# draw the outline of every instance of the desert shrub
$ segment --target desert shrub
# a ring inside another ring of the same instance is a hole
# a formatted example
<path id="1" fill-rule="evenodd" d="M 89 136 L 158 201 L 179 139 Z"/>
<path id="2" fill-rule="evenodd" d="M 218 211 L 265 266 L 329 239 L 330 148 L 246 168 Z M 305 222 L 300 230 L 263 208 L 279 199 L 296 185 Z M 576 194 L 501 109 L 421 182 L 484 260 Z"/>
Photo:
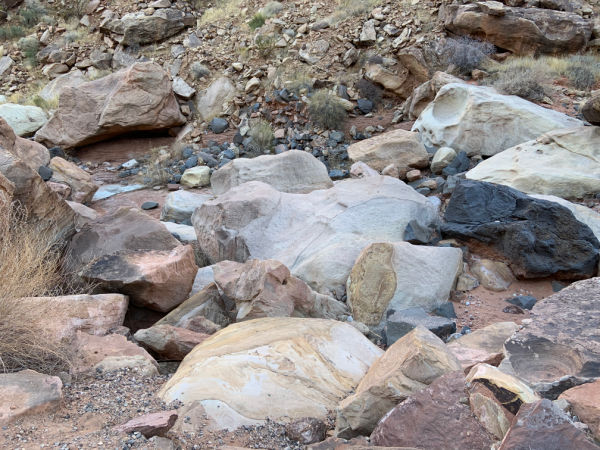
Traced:
<path id="1" fill-rule="evenodd" d="M 32 27 L 36 25 L 40 22 L 42 17 L 46 12 L 45 8 L 41 4 L 36 1 L 33 1 L 28 3 L 19 10 L 20 21 L 23 26 L 28 27 Z"/>
<path id="2" fill-rule="evenodd" d="M 569 67 L 565 70 L 565 74 L 573 86 L 578 89 L 588 91 L 592 89 L 600 75 L 600 59 L 595 55 L 574 55 L 568 58 L 569 63 Z"/>
<path id="3" fill-rule="evenodd" d="M 259 55 L 263 58 L 267 58 L 272 55 L 273 51 L 275 50 L 275 46 L 276 40 L 275 36 L 269 34 L 267 35 L 258 35 L 255 39 L 255 47 Z"/>
<path id="4" fill-rule="evenodd" d="M 455 39 L 447 39 L 444 50 L 447 63 L 456 66 L 461 73 L 466 74 L 479 67 L 486 58 L 491 54 L 495 52 L 495 46 L 490 43 L 473 39 L 465 36 Z"/>
<path id="5" fill-rule="evenodd" d="M 250 146 L 251 150 L 264 152 L 269 151 L 273 148 L 274 134 L 270 122 L 264 119 L 258 119 L 251 122 L 250 125 L 249 135 L 252 139 Z"/>
<path id="6" fill-rule="evenodd" d="M 16 203 L 2 203 L 0 209 L 0 285 L 0 372 L 14 371 L 28 368 L 47 373 L 52 373 L 68 369 L 70 357 L 68 349 L 63 345 L 45 338 L 36 323 L 39 318 L 52 314 L 51 310 L 45 311 L 27 306 L 23 298 L 35 296 L 58 295 L 66 293 L 65 283 L 66 278 L 61 271 L 61 260 L 62 248 L 51 231 L 44 231 L 28 221 L 26 209 Z"/>
<path id="7" fill-rule="evenodd" d="M 263 14 L 259 12 L 260 13 L 256 13 L 248 23 L 248 26 L 253 30 L 255 30 L 261 27 L 265 24 L 266 18 Z"/>
<path id="8" fill-rule="evenodd" d="M 308 104 L 308 110 L 312 121 L 319 126 L 325 129 L 340 129 L 343 125 L 347 116 L 343 105 L 338 97 L 325 89 L 322 89 L 315 92 L 311 97 Z"/>
<path id="9" fill-rule="evenodd" d="M 69 21 L 74 18 L 78 20 L 82 18 L 86 14 L 86 10 L 90 0 L 62 0 L 56 5 L 55 10 L 56 14 L 64 20 Z"/>
<path id="10" fill-rule="evenodd" d="M 71 44 L 69 43 L 77 42 L 81 37 L 80 33 L 76 31 L 69 31 L 63 34 L 63 39 L 66 44 Z"/>
<path id="11" fill-rule="evenodd" d="M 205 10 L 200 20 L 200 25 L 210 25 L 221 20 L 233 17 L 240 14 L 240 6 L 241 0 L 217 0 L 214 6 Z"/>
<path id="12" fill-rule="evenodd" d="M 368 13 L 372 11 L 378 4 L 382 3 L 382 0 L 338 0 L 338 7 L 334 14 L 334 20 L 339 21 L 343 20 L 349 17 L 356 16 Z"/>
<path id="13" fill-rule="evenodd" d="M 283 4 L 279 2 L 275 1 L 270 1 L 272 2 L 267 3 L 264 7 L 260 9 L 259 13 L 268 18 L 276 15 L 281 12 L 284 8 Z"/>
<path id="14" fill-rule="evenodd" d="M 378 86 L 370 81 L 363 78 L 357 82 L 356 87 L 358 90 L 361 97 L 370 100 L 375 106 L 381 102 L 383 95 L 383 89 Z"/>
<path id="15" fill-rule="evenodd" d="M 22 37 L 26 34 L 24 29 L 20 26 L 16 25 L 6 25 L 1 27 L 0 28 L 0 41 L 4 41 Z"/>
<path id="16" fill-rule="evenodd" d="M 175 162 L 181 160 L 184 145 L 180 143 L 176 143 L 171 146 L 165 146 L 157 147 L 152 149 L 146 163 L 139 174 L 140 181 L 144 184 L 152 186 L 158 186 L 167 184 L 173 177 L 174 173 L 172 169 Z"/>
<path id="17" fill-rule="evenodd" d="M 313 78 L 306 72 L 299 70 L 292 74 L 290 78 L 284 82 L 285 87 L 291 92 L 299 96 L 300 94 L 311 92 L 313 88 L 314 82 Z"/>
<path id="18" fill-rule="evenodd" d="M 39 48 L 39 43 L 36 37 L 27 37 L 19 40 L 18 45 L 22 52 L 26 60 L 31 66 L 35 66 L 38 64 L 37 55 Z"/>
<path id="19" fill-rule="evenodd" d="M 494 87 L 501 93 L 509 95 L 516 95 L 526 99 L 539 101 L 543 99 L 546 94 L 544 84 L 544 79 L 542 75 L 531 68 L 521 67 L 514 67 L 513 69 L 504 71 L 500 73 L 497 79 L 494 83 Z"/>

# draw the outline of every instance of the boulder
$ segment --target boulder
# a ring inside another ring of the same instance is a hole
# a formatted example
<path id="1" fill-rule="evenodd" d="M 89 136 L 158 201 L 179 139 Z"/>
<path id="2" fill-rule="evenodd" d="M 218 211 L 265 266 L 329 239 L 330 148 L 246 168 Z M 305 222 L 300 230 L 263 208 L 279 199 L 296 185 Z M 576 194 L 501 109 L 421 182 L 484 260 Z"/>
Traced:
<path id="1" fill-rule="evenodd" d="M 165 359 L 180 361 L 197 345 L 203 342 L 209 335 L 192 331 L 184 328 L 174 327 L 170 325 L 162 324 L 164 325 L 157 325 L 147 329 L 138 330 L 133 337 L 144 346 Z"/>
<path id="2" fill-rule="evenodd" d="M 568 416 L 548 399 L 544 399 L 537 402 L 523 405 L 514 419 L 511 427 L 502 441 L 499 450 L 527 449 L 537 450 L 548 449 L 575 450 L 596 450 L 600 447 L 591 442 L 582 431 L 577 428 L 571 421 Z"/>
<path id="3" fill-rule="evenodd" d="M 600 440 L 600 379 L 596 381 L 571 388 L 561 394 L 559 398 L 568 401 L 571 412 L 589 427 L 596 440 Z"/>
<path id="4" fill-rule="evenodd" d="M 52 102 L 57 101 L 62 90 L 67 87 L 76 87 L 89 80 L 88 79 L 81 70 L 71 70 L 70 72 L 59 76 L 50 81 L 38 94 L 41 98 L 48 102 Z"/>
<path id="5" fill-rule="evenodd" d="M 553 276 L 568 279 L 575 279 L 594 276 L 597 270 L 599 242 L 590 228 L 578 221 L 568 209 L 556 203 L 533 198 L 506 186 L 476 181 L 466 180 L 457 183 L 445 213 L 445 222 L 442 226 L 443 236 L 477 241 L 492 247 L 507 259 L 510 267 L 515 275 L 520 278 L 535 278 Z"/>
<path id="6" fill-rule="evenodd" d="M 49 160 L 48 152 L 45 148 L 34 143 L 33 146 L 29 146 L 27 140 L 16 136 L 4 120 L 0 118 L 0 173 L 13 184 L 13 199 L 18 201 L 28 210 L 28 219 L 39 227 L 40 232 L 47 232 L 55 236 L 59 240 L 66 239 L 74 232 L 75 215 L 68 205 L 55 193 L 51 190 L 37 173 L 38 165 L 34 170 L 31 166 L 47 158 L 46 165 Z M 42 150 L 45 152 L 38 152 L 36 148 Z"/>
<path id="7" fill-rule="evenodd" d="M 485 363 L 497 366 L 503 358 L 503 347 L 504 343 L 519 327 L 515 322 L 498 322 L 464 335 L 448 344 L 448 348 L 460 362 L 466 374 L 475 365 L 479 363 Z"/>
<path id="8" fill-rule="evenodd" d="M 213 265 L 209 266 L 201 267 L 198 271 L 195 278 L 191 293 L 190 295 L 194 295 L 199 292 L 207 286 L 214 282 L 214 278 Z"/>
<path id="9" fill-rule="evenodd" d="M 26 136 L 34 134 L 39 129 L 47 122 L 48 118 L 45 112 L 40 108 L 36 106 L 23 105 L 17 104 L 6 103 L 4 104 L 0 104 L 0 118 L 3 118 L 18 136 Z"/>
<path id="10" fill-rule="evenodd" d="M 492 390 L 480 383 L 476 383 L 470 386 L 469 391 L 469 405 L 473 414 L 485 429 L 498 440 L 502 440 L 509 428 L 514 418 L 514 414 L 507 410 L 499 399 L 494 394 Z"/>
<path id="11" fill-rule="evenodd" d="M 186 169 L 182 175 L 180 181 L 181 185 L 191 188 L 208 186 L 210 184 L 211 176 L 211 172 L 209 167 L 205 166 L 198 166 Z"/>
<path id="12" fill-rule="evenodd" d="M 160 221 L 173 222 L 181 224 L 191 225 L 191 217 L 194 211 L 204 203 L 212 198 L 210 195 L 191 192 L 184 190 L 180 190 L 169 193 L 165 201 L 161 212 Z"/>
<path id="13" fill-rule="evenodd" d="M 441 340 L 423 327 L 417 327 L 388 348 L 384 355 L 373 364 L 356 389 L 355 393 L 342 401 L 337 408 L 336 435 L 347 439 L 361 434 L 367 435 L 372 432 L 381 418 L 398 404 L 410 396 L 424 389 L 440 376 L 453 371 L 460 370 L 461 366 Z"/>
<path id="14" fill-rule="evenodd" d="M 51 182 L 63 183 L 67 185 L 71 188 L 71 195 L 66 199 L 81 203 L 87 203 L 91 201 L 95 192 L 97 191 L 98 187 L 93 181 L 92 176 L 87 172 L 80 168 L 76 165 L 60 157 L 54 157 L 50 162 L 49 167 L 52 171 Z"/>
<path id="15" fill-rule="evenodd" d="M 415 447 L 429 449 L 455 448 L 460 449 L 479 449 L 490 448 L 493 441 L 492 437 L 474 416 L 464 399 L 468 397 L 465 386 L 465 379 L 461 372 L 452 372 L 441 376 L 428 387 L 420 392 L 416 393 L 390 411 L 379 423 L 371 435 L 371 443 L 377 446 L 389 447 L 393 446 L 402 447 Z"/>
<path id="16" fill-rule="evenodd" d="M 303 445 L 307 445 L 325 440 L 326 436 L 327 428 L 326 424 L 322 421 L 314 418 L 304 418 L 297 421 L 290 423 L 286 426 L 286 435 L 291 439 L 298 442 Z"/>
<path id="17" fill-rule="evenodd" d="M 77 147 L 110 138 L 127 132 L 170 128 L 184 124 L 185 119 L 181 112 L 172 90 L 168 75 L 155 63 L 147 62 L 135 64 L 127 68 L 96 80 L 87 82 L 75 87 L 67 86 L 61 91 L 58 108 L 49 121 L 35 135 L 36 141 L 68 148 Z"/>
<path id="18" fill-rule="evenodd" d="M 443 147 L 451 147 L 457 152 L 464 151 L 470 156 L 474 155 L 491 156 L 516 145 L 537 138 L 542 134 L 556 129 L 580 126 L 582 122 L 564 114 L 538 105 L 516 96 L 502 95 L 491 87 L 473 85 L 462 83 L 451 83 L 441 87 L 434 100 L 423 111 L 411 129 L 420 133 L 420 138 L 427 149 L 436 149 Z"/>
<path id="19" fill-rule="evenodd" d="M 395 311 L 388 315 L 385 320 L 384 333 L 386 345 L 391 345 L 399 339 L 417 327 L 422 326 L 442 339 L 445 339 L 452 334 L 456 332 L 456 323 L 451 319 L 435 315 L 428 315 L 422 307 L 414 307 Z"/>
<path id="20" fill-rule="evenodd" d="M 129 13 L 118 19 L 110 19 L 106 20 L 100 25 L 100 29 L 105 32 L 109 32 L 113 39 L 125 46 L 139 45 L 143 45 L 161 41 L 180 32 L 185 27 L 184 20 L 185 14 L 183 11 L 173 8 L 162 8 L 156 10 L 153 14 L 148 15 L 144 12 Z"/>
<path id="21" fill-rule="evenodd" d="M 212 82 L 208 88 L 198 93 L 197 96 L 196 105 L 198 113 L 203 120 L 208 121 L 217 116 L 221 115 L 228 109 L 228 105 L 233 99 L 236 94 L 236 87 L 228 77 L 221 77 Z"/>
<path id="22" fill-rule="evenodd" d="M 281 193 L 265 183 L 254 181 L 233 188 L 216 199 L 204 203 L 193 215 L 192 219 L 201 249 L 212 263 L 223 260 L 245 261 L 249 258 L 278 260 L 287 266 L 293 275 L 305 281 L 316 291 L 339 298 L 343 295 L 347 278 L 361 249 L 374 242 L 402 241 L 408 224 L 426 233 L 437 226 L 437 206 L 398 179 L 378 176 L 340 181 L 331 188 L 303 194 Z"/>
<path id="23" fill-rule="evenodd" d="M 87 223 L 73 238 L 68 249 L 67 266 L 73 270 L 86 266 L 95 259 L 122 251 L 142 251 L 146 250 L 171 251 L 181 244 L 171 235 L 161 222 L 134 208 L 122 207 L 111 213 L 100 216 L 97 220 Z"/>
<path id="24" fill-rule="evenodd" d="M 551 131 L 534 140 L 529 141 L 508 149 L 482 162 L 468 172 L 465 177 L 473 180 L 486 181 L 509 186 L 526 193 L 552 195 L 568 199 L 575 199 L 590 195 L 594 195 L 600 192 L 600 158 L 597 150 L 600 145 L 600 127 L 577 127 L 571 129 Z"/>
<path id="25" fill-rule="evenodd" d="M 161 312 L 168 312 L 186 300 L 191 289 L 197 270 L 193 248 L 187 245 L 176 247 L 170 250 L 121 251 L 114 254 L 105 255 L 92 262 L 80 272 L 81 276 L 105 292 L 118 292 L 128 295 L 134 305 L 147 308 Z"/>
<path id="26" fill-rule="evenodd" d="M 591 37 L 592 29 L 592 21 L 584 18 L 575 13 L 558 11 L 547 9 L 510 7 L 496 1 L 485 1 L 463 5 L 456 3 L 445 5 L 440 12 L 440 17 L 443 21 L 446 29 L 455 34 L 462 35 L 469 35 L 489 42 L 500 48 L 510 51 L 518 55 L 551 54 L 574 53 L 584 49 Z"/>
<path id="27" fill-rule="evenodd" d="M 457 155 L 456 151 L 451 148 L 447 147 L 440 147 L 435 153 L 431 162 L 431 171 L 435 174 L 441 174 L 443 169 L 447 167 L 456 157 Z"/>
<path id="28" fill-rule="evenodd" d="M 414 73 L 410 71 L 410 67 L 406 67 L 401 64 L 397 66 L 397 70 L 393 71 L 384 67 L 383 65 L 371 63 L 365 67 L 365 78 L 375 83 L 382 85 L 385 89 L 394 93 L 403 99 L 409 97 L 415 88 L 428 79 L 419 72 Z"/>
<path id="29" fill-rule="evenodd" d="M 594 125 L 600 125 L 600 93 L 594 95 L 585 102 L 583 106 L 581 111 L 585 119 L 589 122 Z"/>
<path id="30" fill-rule="evenodd" d="M 394 243 L 375 243 L 364 248 L 356 260 L 348 278 L 347 289 L 348 304 L 351 309 L 354 319 L 369 325 L 381 328 L 386 318 L 396 311 L 417 307 L 423 308 L 426 312 L 430 312 L 447 301 L 456 279 L 462 268 L 462 252 L 459 248 L 421 246 L 413 245 L 406 242 L 396 242 Z M 405 263 L 411 261 L 410 265 Z"/>
<path id="31" fill-rule="evenodd" d="M 232 261 L 219 262 L 212 266 L 215 282 L 224 296 L 235 302 L 236 321 L 247 320 L 264 317 L 285 317 L 289 316 L 337 319 L 342 319 L 349 314 L 345 305 L 331 297 L 314 292 L 305 282 L 296 277 L 292 276 L 288 268 L 277 260 L 250 260 L 245 263 L 239 263 Z"/>
<path id="32" fill-rule="evenodd" d="M 374 169 L 380 171 L 392 164 L 396 166 L 402 178 L 412 168 L 424 168 L 428 166 L 429 160 L 429 156 L 423 145 L 419 141 L 417 134 L 406 130 L 398 129 L 396 130 L 387 132 L 372 138 L 363 140 L 355 143 L 348 147 L 348 155 L 353 162 L 360 161 L 364 162 Z"/>
<path id="33" fill-rule="evenodd" d="M 84 225 L 93 221 L 97 219 L 99 215 L 96 211 L 80 203 L 71 201 L 67 201 L 67 203 L 76 214 L 76 219 L 75 228 L 77 232 L 81 231 Z"/>
<path id="34" fill-rule="evenodd" d="M 126 296 L 118 294 L 109 294 L 87 295 L 82 294 L 56 297 L 30 297 L 13 300 L 19 303 L 20 308 L 33 313 L 30 320 L 34 322 L 37 329 L 44 333 L 45 339 L 49 339 L 58 343 L 62 341 L 68 342 L 74 340 L 78 332 L 94 335 L 105 335 L 112 329 L 122 325 L 127 311 L 128 300 Z"/>
<path id="35" fill-rule="evenodd" d="M 411 94 L 407 99 L 404 105 L 404 113 L 403 115 L 406 120 L 416 120 L 422 112 L 435 97 L 440 89 L 447 84 L 454 83 L 463 83 L 463 80 L 447 73 L 438 71 L 434 73 L 430 80 L 428 80 L 414 89 Z"/>
<path id="36" fill-rule="evenodd" d="M 211 186 L 215 195 L 221 195 L 231 188 L 250 181 L 260 181 L 270 185 L 279 191 L 290 193 L 306 193 L 319 189 L 328 189 L 334 185 L 328 175 L 328 171 L 325 165 L 309 153 L 296 150 L 291 150 L 277 155 L 263 155 L 252 159 L 246 158 L 235 159 L 214 172 L 211 178 Z"/>
<path id="37" fill-rule="evenodd" d="M 383 352 L 349 324 L 323 319 L 281 318 L 263 318 L 231 325 L 215 334 L 196 347 L 184 360 L 177 371 L 161 389 L 158 395 L 166 403 L 179 399 L 198 414 L 185 413 L 201 422 L 205 413 L 208 419 L 205 429 L 234 429 L 240 426 L 264 423 L 268 419 L 281 421 L 312 417 L 325 420 L 329 411 L 356 387 L 371 365 Z"/>
<path id="38" fill-rule="evenodd" d="M 0 426 L 4 426 L 20 416 L 57 411 L 60 408 L 62 399 L 62 383 L 59 377 L 42 374 L 29 369 L 14 373 L 0 373 Z"/>
<path id="39" fill-rule="evenodd" d="M 173 235 L 176 239 L 185 244 L 191 244 L 195 247 L 197 244 L 197 238 L 193 226 L 189 225 L 178 224 L 173 222 L 162 222 L 167 230 Z"/>
<path id="40" fill-rule="evenodd" d="M 574 283 L 556 294 L 536 303 L 532 310 L 532 321 L 506 341 L 505 346 L 506 357 L 499 367 L 503 370 L 514 374 L 525 381 L 545 397 L 554 399 L 563 391 L 573 386 L 600 378 L 600 338 L 596 331 L 600 326 L 600 277 Z"/>

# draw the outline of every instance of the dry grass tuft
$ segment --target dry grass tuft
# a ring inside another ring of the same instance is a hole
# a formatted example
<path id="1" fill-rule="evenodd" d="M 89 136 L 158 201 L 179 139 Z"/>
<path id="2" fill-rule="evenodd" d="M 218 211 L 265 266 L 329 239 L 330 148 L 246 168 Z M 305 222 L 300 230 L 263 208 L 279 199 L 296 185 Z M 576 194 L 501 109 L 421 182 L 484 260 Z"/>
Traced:
<path id="1" fill-rule="evenodd" d="M 241 0 L 217 0 L 216 5 L 213 7 L 206 10 L 200 19 L 199 23 L 201 26 L 208 25 L 214 25 L 215 23 L 225 19 L 242 15 Z"/>
<path id="2" fill-rule="evenodd" d="M 313 94 L 309 101 L 308 108 L 311 120 L 320 127 L 326 129 L 341 129 L 347 117 L 347 114 L 345 109 L 339 98 L 325 89 L 321 89 Z"/>
<path id="3" fill-rule="evenodd" d="M 182 159 L 182 153 L 185 145 L 179 142 L 169 146 L 154 147 L 151 151 L 147 162 L 139 174 L 140 182 L 150 186 L 159 186 L 166 185 L 174 176 L 172 169 L 173 164 L 177 161 Z"/>
<path id="4" fill-rule="evenodd" d="M 251 121 L 249 135 L 252 139 L 250 145 L 250 149 L 258 152 L 267 153 L 271 151 L 273 147 L 274 133 L 270 122 L 264 119 L 258 119 Z"/>

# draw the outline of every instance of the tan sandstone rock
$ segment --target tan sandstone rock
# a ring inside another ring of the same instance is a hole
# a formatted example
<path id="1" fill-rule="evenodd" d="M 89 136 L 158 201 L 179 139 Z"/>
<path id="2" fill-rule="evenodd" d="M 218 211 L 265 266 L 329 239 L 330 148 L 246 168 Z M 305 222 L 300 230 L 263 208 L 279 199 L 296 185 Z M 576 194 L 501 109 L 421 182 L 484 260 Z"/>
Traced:
<path id="1" fill-rule="evenodd" d="M 197 345 L 203 342 L 210 335 L 195 332 L 188 329 L 176 327 L 164 324 L 152 326 L 151 328 L 138 330 L 134 335 L 135 339 L 145 347 L 151 350 L 164 358 L 171 360 L 182 360 Z"/>
<path id="2" fill-rule="evenodd" d="M 560 395 L 559 399 L 564 399 L 568 401 L 572 412 L 582 421 L 587 424 L 596 439 L 600 439 L 600 379 L 596 381 L 571 388 L 567 390 Z"/>
<path id="3" fill-rule="evenodd" d="M 98 188 L 94 183 L 91 175 L 74 164 L 60 157 L 53 157 L 49 165 L 53 172 L 51 181 L 66 184 L 71 187 L 71 196 L 66 199 L 81 203 L 86 203 L 92 200 L 94 194 Z"/>

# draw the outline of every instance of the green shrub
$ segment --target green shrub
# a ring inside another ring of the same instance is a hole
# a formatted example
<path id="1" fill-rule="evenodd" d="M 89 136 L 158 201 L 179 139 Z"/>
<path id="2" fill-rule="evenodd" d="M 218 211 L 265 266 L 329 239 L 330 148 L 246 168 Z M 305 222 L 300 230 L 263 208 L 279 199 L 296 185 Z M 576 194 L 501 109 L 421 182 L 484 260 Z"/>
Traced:
<path id="1" fill-rule="evenodd" d="M 263 14 L 259 12 L 260 13 L 256 13 L 248 23 L 249 27 L 253 30 L 255 30 L 261 27 L 265 24 L 266 18 Z"/>
<path id="2" fill-rule="evenodd" d="M 20 26 L 16 25 L 6 25 L 1 27 L 0 28 L 0 41 L 5 41 L 23 37 L 26 34 L 24 29 Z"/>
<path id="3" fill-rule="evenodd" d="M 251 121 L 249 135 L 252 139 L 250 146 L 252 150 L 266 152 L 271 150 L 273 146 L 274 134 L 270 122 L 264 119 L 260 119 Z"/>
<path id="4" fill-rule="evenodd" d="M 258 35 L 255 39 L 255 47 L 259 55 L 263 58 L 267 58 L 272 55 L 272 54 L 275 49 L 276 38 L 272 35 Z"/>
<path id="5" fill-rule="evenodd" d="M 263 15 L 268 18 L 276 15 L 281 12 L 284 8 L 283 4 L 277 1 L 271 1 L 266 5 L 262 8 L 260 9 L 259 13 Z"/>
<path id="6" fill-rule="evenodd" d="M 23 26 L 28 27 L 32 27 L 36 25 L 40 22 L 42 17 L 46 12 L 45 8 L 40 4 L 35 1 L 29 3 L 25 6 L 20 9 L 19 12 L 20 20 Z"/>
<path id="7" fill-rule="evenodd" d="M 312 121 L 319 126 L 325 129 L 340 129 L 343 125 L 347 116 L 343 105 L 339 98 L 325 89 L 314 92 L 309 101 L 308 110 Z"/>
<path id="8" fill-rule="evenodd" d="M 26 60 L 32 67 L 37 66 L 38 62 L 37 58 L 37 54 L 39 50 L 39 43 L 36 37 L 27 37 L 19 40 L 18 45 L 22 52 Z"/>
<path id="9" fill-rule="evenodd" d="M 457 39 L 447 39 L 445 46 L 446 63 L 456 66 L 459 71 L 464 74 L 468 74 L 474 69 L 478 68 L 489 55 L 495 52 L 495 46 L 487 42 L 480 41 L 464 36 Z"/>

